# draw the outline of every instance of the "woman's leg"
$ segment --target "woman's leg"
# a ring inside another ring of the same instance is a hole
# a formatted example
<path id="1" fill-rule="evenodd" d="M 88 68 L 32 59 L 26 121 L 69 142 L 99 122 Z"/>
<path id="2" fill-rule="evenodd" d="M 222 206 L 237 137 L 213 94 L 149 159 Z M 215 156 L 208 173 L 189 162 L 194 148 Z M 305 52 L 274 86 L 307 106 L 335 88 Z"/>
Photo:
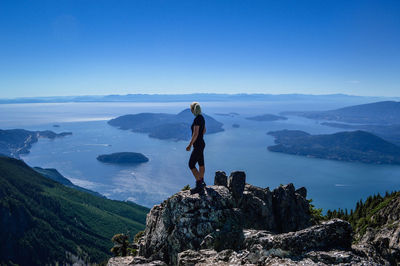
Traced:
<path id="1" fill-rule="evenodd" d="M 199 166 L 199 177 L 203 182 L 204 180 L 205 169 L 204 162 L 204 148 L 202 148 L 199 152 L 198 162 Z"/>
<path id="2" fill-rule="evenodd" d="M 196 180 L 197 181 L 199 181 L 201 178 L 201 174 L 197 169 L 196 167 L 195 167 L 191 169 L 192 173 Z"/>
<path id="3" fill-rule="evenodd" d="M 199 166 L 199 181 L 200 179 L 204 180 L 205 168 L 204 164 L 203 166 Z"/>
<path id="4" fill-rule="evenodd" d="M 198 161 L 199 153 L 200 152 L 196 149 L 194 149 L 190 157 L 189 163 L 189 167 L 197 182 L 201 180 L 200 173 L 195 166 Z M 204 174 L 203 175 L 204 177 Z"/>

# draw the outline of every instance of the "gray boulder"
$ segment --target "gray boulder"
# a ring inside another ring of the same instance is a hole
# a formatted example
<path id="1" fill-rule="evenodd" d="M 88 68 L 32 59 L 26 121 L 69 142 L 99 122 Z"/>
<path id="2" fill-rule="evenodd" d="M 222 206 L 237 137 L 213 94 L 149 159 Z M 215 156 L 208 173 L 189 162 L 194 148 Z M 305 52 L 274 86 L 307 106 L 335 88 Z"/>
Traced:
<path id="1" fill-rule="evenodd" d="M 273 210 L 275 215 L 276 223 L 277 227 L 275 231 L 280 232 L 287 232 L 296 231 L 305 228 L 310 225 L 309 203 L 305 199 L 300 193 L 296 193 L 294 185 L 291 182 L 290 184 L 276 188 L 272 193 L 273 195 L 272 200 Z"/>
<path id="2" fill-rule="evenodd" d="M 112 258 L 108 261 L 107 266 L 114 266 L 131 265 L 160 266 L 167 266 L 166 262 L 160 261 L 152 261 L 146 258 L 138 256 L 135 257 L 131 256 L 128 256 L 124 257 L 116 257 Z"/>
<path id="3" fill-rule="evenodd" d="M 223 186 L 227 187 L 227 177 L 225 172 L 223 171 L 218 171 L 215 173 L 214 184 L 214 185 L 219 186 Z"/>
<path id="4" fill-rule="evenodd" d="M 247 184 L 243 193 L 243 199 L 241 205 L 243 213 L 246 218 L 244 222 L 244 228 L 250 229 L 248 228 L 254 229 L 276 231 L 277 227 L 274 211 L 272 199 L 273 195 L 269 188 L 262 188 Z"/>
<path id="5" fill-rule="evenodd" d="M 232 194 L 232 196 L 237 200 L 235 201 L 240 201 L 242 198 L 243 193 L 245 185 L 246 180 L 246 176 L 244 172 L 242 171 L 234 171 L 236 172 L 232 172 L 228 180 L 228 187 Z"/>
<path id="6" fill-rule="evenodd" d="M 145 233 L 139 249 L 139 254 L 147 258 L 162 260 L 169 264 L 177 264 L 177 254 L 182 251 L 189 249 L 198 250 L 205 237 L 212 233 L 212 237 L 217 240 L 230 232 L 240 231 L 242 227 L 242 215 L 239 209 L 234 208 L 234 201 L 229 190 L 225 187 L 221 186 L 207 187 L 205 195 L 201 196 L 198 194 L 191 195 L 189 191 L 182 191 L 174 195 L 159 205 L 154 206 L 147 216 Z M 211 244 L 218 246 L 218 243 Z"/>
<path id="7" fill-rule="evenodd" d="M 244 234 L 245 236 L 244 246 L 248 249 L 256 245 L 261 245 L 266 250 L 280 250 L 294 256 L 302 255 L 305 251 L 316 250 L 327 250 L 340 248 L 348 251 L 351 247 L 352 237 L 352 228 L 348 222 L 338 219 L 334 219 L 299 231 L 280 234 L 273 234 L 267 231 L 255 230 L 246 230 Z"/>

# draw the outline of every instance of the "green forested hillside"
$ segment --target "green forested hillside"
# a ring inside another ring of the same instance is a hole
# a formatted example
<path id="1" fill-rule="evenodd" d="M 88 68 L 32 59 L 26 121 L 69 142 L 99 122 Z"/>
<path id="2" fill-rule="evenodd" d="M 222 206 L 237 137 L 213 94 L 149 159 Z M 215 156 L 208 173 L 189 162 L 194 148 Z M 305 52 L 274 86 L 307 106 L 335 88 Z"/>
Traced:
<path id="1" fill-rule="evenodd" d="M 148 209 L 133 203 L 110 200 L 96 196 L 64 186 L 37 173 L 22 161 L 0 156 L 0 264 L 10 264 L 10 262 L 22 265 L 42 265 L 57 262 L 68 262 L 68 254 L 78 255 L 88 262 L 102 262 L 110 256 L 111 238 L 114 234 L 129 231 L 132 236 L 145 227 L 145 220 Z"/>
<path id="2" fill-rule="evenodd" d="M 393 192 L 389 193 L 387 192 L 383 197 L 379 194 L 368 197 L 364 202 L 361 200 L 357 202 L 355 209 L 350 211 L 340 209 L 331 211 L 332 210 L 328 210 L 325 218 L 327 219 L 338 218 L 346 220 L 350 222 L 352 226 L 355 233 L 355 240 L 358 240 L 361 236 L 365 234 L 367 228 L 378 228 L 388 222 L 389 215 L 384 215 L 384 218 L 377 214 L 383 210 L 394 200 L 398 200 L 400 196 L 400 192 Z M 400 207 L 398 205 L 397 209 Z"/>

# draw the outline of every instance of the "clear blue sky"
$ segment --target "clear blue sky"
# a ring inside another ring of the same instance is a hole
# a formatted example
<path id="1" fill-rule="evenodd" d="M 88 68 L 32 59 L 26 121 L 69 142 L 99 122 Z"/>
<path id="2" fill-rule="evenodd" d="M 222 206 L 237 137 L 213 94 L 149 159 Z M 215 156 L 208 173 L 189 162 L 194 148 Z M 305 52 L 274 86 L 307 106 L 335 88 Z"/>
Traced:
<path id="1" fill-rule="evenodd" d="M 97 0 L 48 0 L 0 0 L 0 98 L 29 96 L 147 93 L 191 93 L 195 92 L 240 93 L 306 93 L 317 94 L 340 93 L 363 95 L 400 96 L 400 1 L 304 0 L 280 1 L 192 0 L 176 1 L 128 0 L 109 1 Z"/>

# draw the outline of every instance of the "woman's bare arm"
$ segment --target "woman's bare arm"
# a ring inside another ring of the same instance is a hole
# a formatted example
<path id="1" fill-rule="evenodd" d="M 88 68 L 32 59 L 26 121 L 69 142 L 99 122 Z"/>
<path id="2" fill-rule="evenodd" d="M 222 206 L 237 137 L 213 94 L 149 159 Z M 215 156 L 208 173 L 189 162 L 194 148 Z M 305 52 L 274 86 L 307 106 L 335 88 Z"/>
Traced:
<path id="1" fill-rule="evenodd" d="M 205 135 L 206 131 L 206 127 L 204 127 L 203 133 L 203 137 Z"/>
<path id="2" fill-rule="evenodd" d="M 199 134 L 199 130 L 200 126 L 194 126 L 193 133 L 191 140 L 189 144 L 186 149 L 187 150 L 189 151 L 191 148 L 191 147 L 195 141 L 196 141 Z"/>

